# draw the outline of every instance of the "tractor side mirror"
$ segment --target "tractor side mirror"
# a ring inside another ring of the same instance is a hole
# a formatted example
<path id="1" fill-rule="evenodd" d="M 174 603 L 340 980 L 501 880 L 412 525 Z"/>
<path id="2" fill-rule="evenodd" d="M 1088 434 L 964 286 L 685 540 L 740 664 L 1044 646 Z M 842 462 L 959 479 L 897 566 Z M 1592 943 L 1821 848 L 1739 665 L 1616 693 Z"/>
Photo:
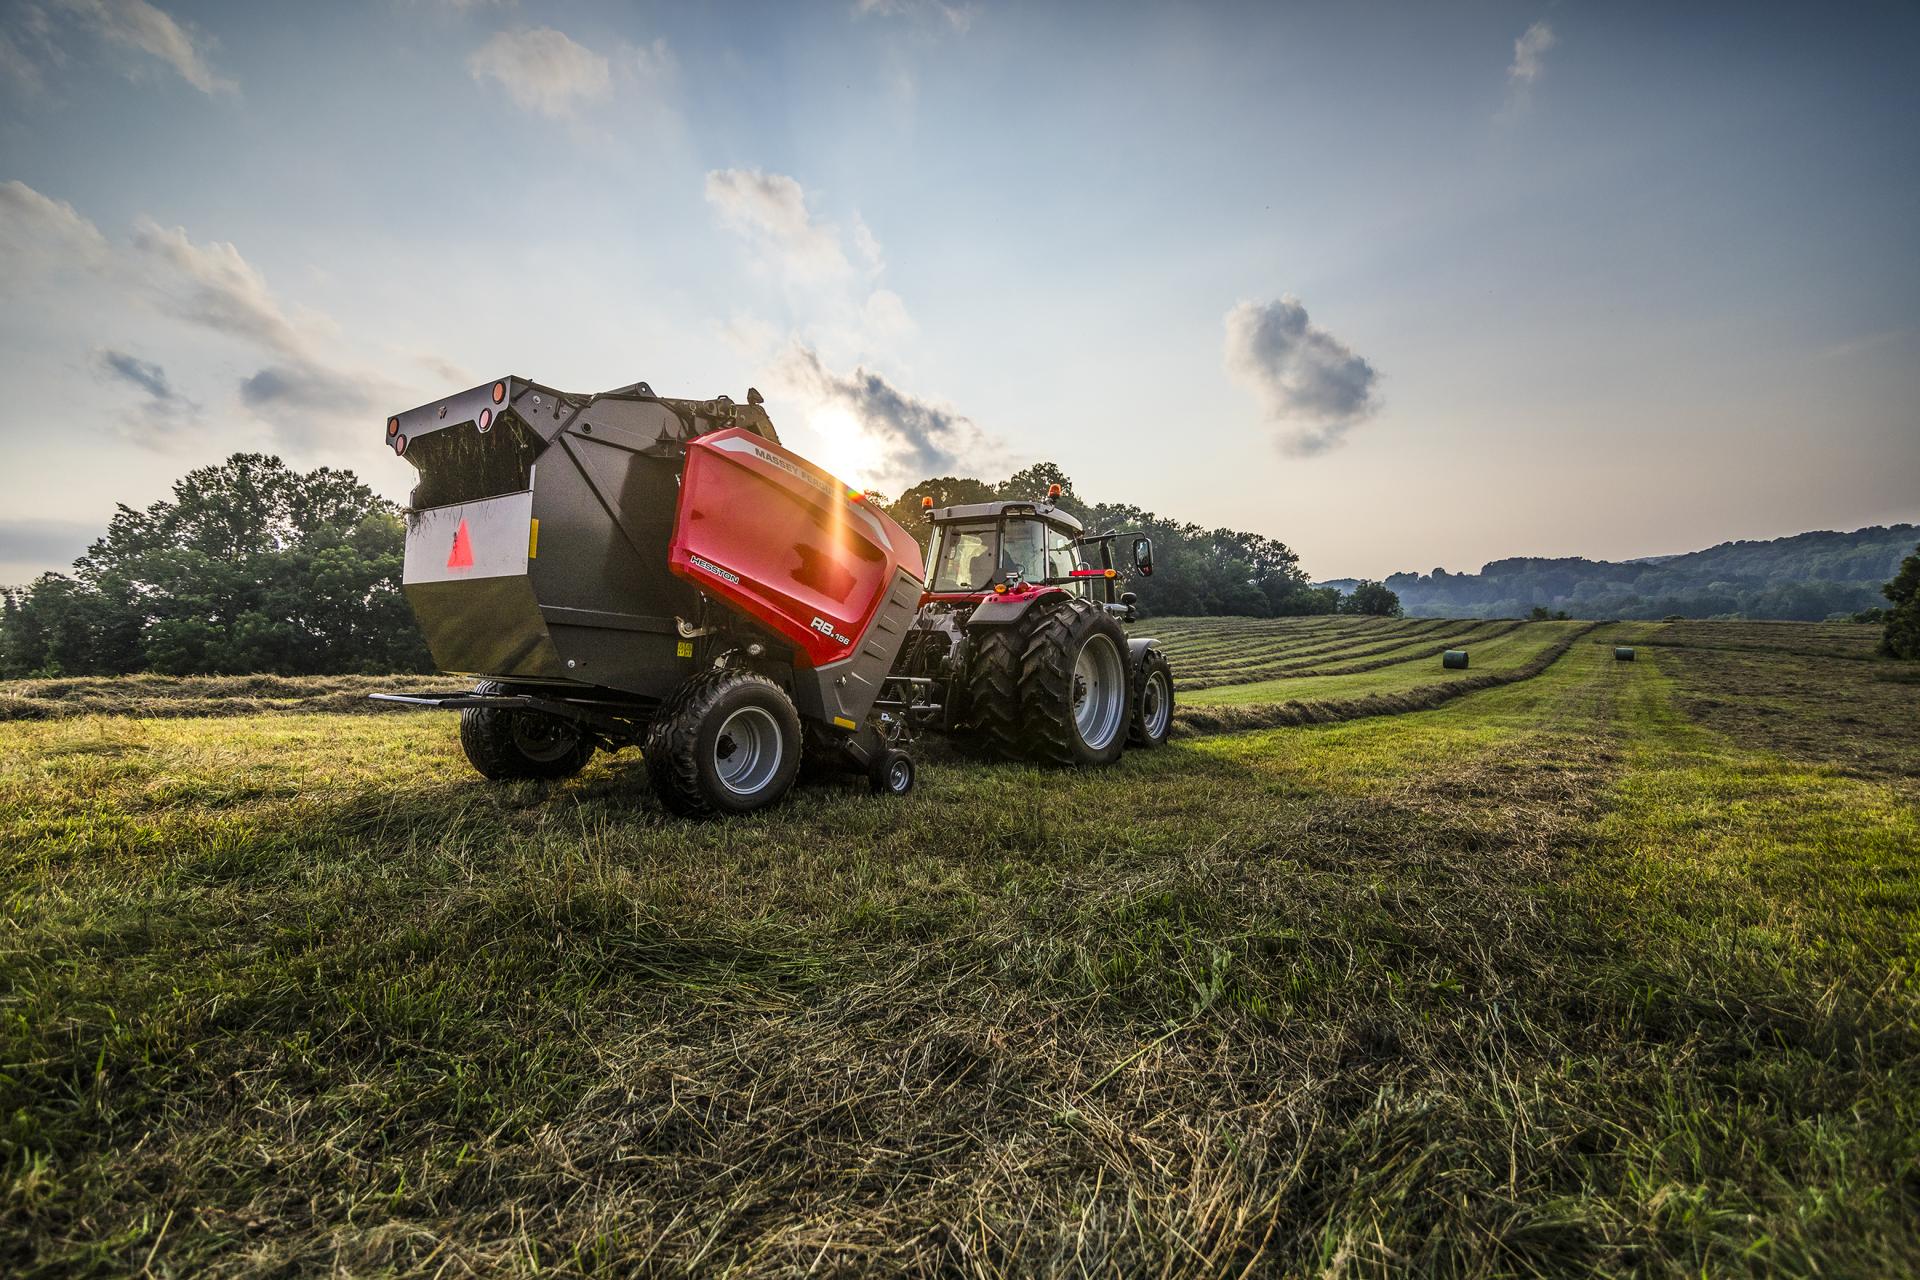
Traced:
<path id="1" fill-rule="evenodd" d="M 1150 538 L 1142 536 L 1134 538 L 1132 552 L 1135 569 L 1143 577 L 1151 577 L 1154 571 L 1152 542 Z"/>

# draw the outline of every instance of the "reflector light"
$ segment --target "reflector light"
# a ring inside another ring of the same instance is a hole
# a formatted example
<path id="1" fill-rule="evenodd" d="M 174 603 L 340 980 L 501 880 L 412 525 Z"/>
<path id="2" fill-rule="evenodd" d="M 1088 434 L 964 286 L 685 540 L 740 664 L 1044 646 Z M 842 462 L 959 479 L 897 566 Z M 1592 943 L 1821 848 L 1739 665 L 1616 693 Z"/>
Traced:
<path id="1" fill-rule="evenodd" d="M 492 398 L 495 404 L 503 403 L 506 393 L 506 384 L 502 381 L 494 384 L 492 391 Z"/>
<path id="2" fill-rule="evenodd" d="M 1111 579 L 1117 577 L 1117 571 L 1111 568 L 1109 568 L 1104 571 L 1104 577 Z"/>
<path id="3" fill-rule="evenodd" d="M 484 407 L 478 421 L 478 431 L 485 432 L 489 430 L 493 419 L 493 409 Z"/>
<path id="4" fill-rule="evenodd" d="M 994 584 L 994 590 L 996 594 L 1003 594 L 1007 593 L 1008 589 L 1007 585 L 1003 583 Z"/>
<path id="5" fill-rule="evenodd" d="M 404 454 L 408 443 L 407 438 L 403 434 L 395 438 L 394 443 L 394 447 L 397 454 Z"/>
<path id="6" fill-rule="evenodd" d="M 399 429 L 399 425 L 397 417 L 389 419 L 387 426 L 387 433 L 389 437 L 397 435 Z"/>

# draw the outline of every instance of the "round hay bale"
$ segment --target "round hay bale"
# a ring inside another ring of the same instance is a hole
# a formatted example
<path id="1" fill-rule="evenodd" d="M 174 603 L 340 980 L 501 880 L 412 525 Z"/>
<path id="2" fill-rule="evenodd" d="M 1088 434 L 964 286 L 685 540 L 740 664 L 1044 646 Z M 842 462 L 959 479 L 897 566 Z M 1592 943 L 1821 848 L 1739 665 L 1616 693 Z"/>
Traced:
<path id="1" fill-rule="evenodd" d="M 1616 661 L 1631 662 L 1635 660 L 1635 649 L 1630 646 L 1615 646 L 1614 651 L 1614 657 Z"/>
<path id="2" fill-rule="evenodd" d="M 1464 649 L 1450 649 L 1443 652 L 1443 669 L 1467 669 L 1469 665 L 1469 658 L 1468 651 Z"/>

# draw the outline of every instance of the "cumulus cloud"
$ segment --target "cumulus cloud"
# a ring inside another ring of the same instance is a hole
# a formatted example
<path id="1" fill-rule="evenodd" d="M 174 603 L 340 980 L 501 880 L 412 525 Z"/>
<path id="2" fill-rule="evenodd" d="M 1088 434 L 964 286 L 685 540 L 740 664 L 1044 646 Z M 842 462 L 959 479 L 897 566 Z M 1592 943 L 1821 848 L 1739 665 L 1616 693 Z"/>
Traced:
<path id="1" fill-rule="evenodd" d="M 1225 315 L 1225 362 L 1230 373 L 1259 397 L 1269 418 L 1289 427 L 1282 444 L 1291 453 L 1309 456 L 1334 446 L 1351 428 L 1377 411 L 1377 373 L 1371 364 L 1323 328 L 1312 323 L 1303 304 L 1290 294 L 1273 303 L 1240 302 Z"/>
<path id="2" fill-rule="evenodd" d="M 705 197 L 717 212 L 722 224 L 754 245 L 776 267 L 798 280 L 819 280 L 847 274 L 852 270 L 836 227 L 814 221 L 808 209 L 806 191 L 794 177 L 751 169 L 728 169 L 708 172 L 705 182 Z"/>
<path id="3" fill-rule="evenodd" d="M 76 16 L 81 22 L 106 41 L 152 56 L 169 66 L 193 87 L 208 95 L 238 90 L 235 82 L 215 73 L 208 64 L 204 39 L 190 32 L 165 11 L 144 0 L 59 0 L 61 7 Z"/>
<path id="4" fill-rule="evenodd" d="M 829 370 L 814 349 L 797 343 L 783 357 L 776 372 L 778 386 L 814 408 L 844 411 L 877 454 L 871 479 L 892 486 L 959 471 L 973 474 L 996 463 L 1004 450 L 969 418 L 948 407 L 915 397 L 893 385 L 880 374 L 859 366 L 846 375 Z"/>
<path id="5" fill-rule="evenodd" d="M 476 82 L 496 81 L 518 107 L 557 119 L 569 117 L 580 103 L 605 98 L 611 90 L 610 59 L 585 48 L 554 28 L 541 28 L 498 32 L 469 58 L 469 69 Z"/>
<path id="6" fill-rule="evenodd" d="M 1515 42 L 1513 60 L 1509 68 L 1509 81 L 1516 86 L 1528 86 L 1538 80 L 1544 71 L 1544 54 L 1558 42 L 1554 32 L 1546 20 L 1537 20 Z"/>

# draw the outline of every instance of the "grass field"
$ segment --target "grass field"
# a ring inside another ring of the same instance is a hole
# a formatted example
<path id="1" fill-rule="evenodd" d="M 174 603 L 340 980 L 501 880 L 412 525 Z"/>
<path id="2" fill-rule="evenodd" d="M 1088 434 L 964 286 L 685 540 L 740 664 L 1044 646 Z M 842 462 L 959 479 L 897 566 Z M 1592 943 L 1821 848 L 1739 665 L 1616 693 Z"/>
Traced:
<path id="1" fill-rule="evenodd" d="M 0 869 L 8 907 L 0 959 L 0 1273 L 13 1275 L 928 1274 L 1900 1275 L 1920 1270 L 1920 687 L 1872 656 L 1868 629 L 1758 624 L 1535 624 L 1477 633 L 1465 674 L 1423 654 L 1468 625 L 1318 619 L 1258 623 L 1259 666 L 1234 672 L 1231 619 L 1161 623 L 1177 669 L 1227 677 L 1181 695 L 1216 727 L 1309 715 L 1329 723 L 1181 736 L 1104 773 L 1059 775 L 935 755 L 904 802 L 818 785 L 752 820 L 690 825 L 662 815 L 631 752 L 558 786 L 482 784 L 464 765 L 445 713 L 215 715 L 217 695 L 179 693 L 198 714 L 151 715 L 171 685 L 89 688 L 90 706 L 151 713 L 19 719 L 0 727 Z"/>

